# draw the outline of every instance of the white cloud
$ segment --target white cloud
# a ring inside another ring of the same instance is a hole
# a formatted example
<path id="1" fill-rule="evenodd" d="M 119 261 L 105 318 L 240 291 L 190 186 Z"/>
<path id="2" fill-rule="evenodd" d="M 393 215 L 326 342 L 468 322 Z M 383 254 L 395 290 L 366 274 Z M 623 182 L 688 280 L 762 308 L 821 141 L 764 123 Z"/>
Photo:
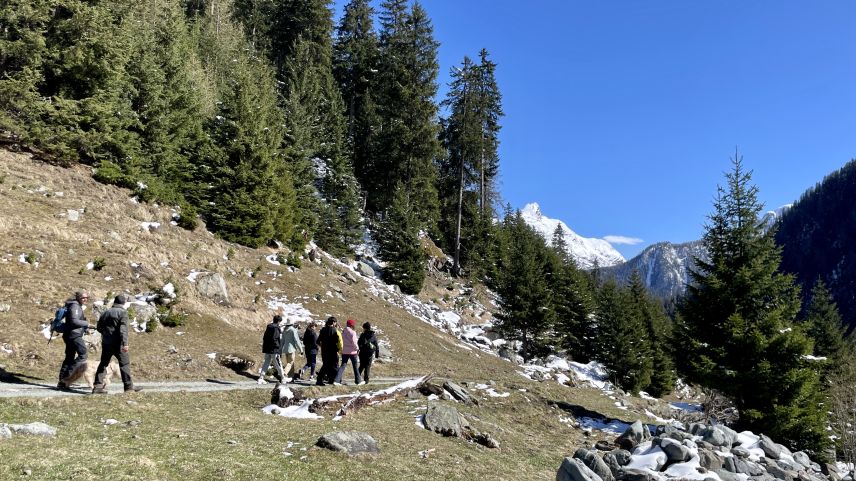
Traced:
<path id="1" fill-rule="evenodd" d="M 603 239 L 611 244 L 616 245 L 635 245 L 639 244 L 643 242 L 643 240 L 639 238 L 623 236 L 615 235 L 606 235 Z"/>

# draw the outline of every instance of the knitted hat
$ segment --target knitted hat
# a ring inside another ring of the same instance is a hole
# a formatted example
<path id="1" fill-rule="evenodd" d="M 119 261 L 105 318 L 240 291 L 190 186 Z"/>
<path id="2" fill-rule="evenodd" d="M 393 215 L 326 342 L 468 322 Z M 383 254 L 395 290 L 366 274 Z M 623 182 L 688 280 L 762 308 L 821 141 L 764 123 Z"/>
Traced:
<path id="1" fill-rule="evenodd" d="M 355 320 L 351 319 L 348 319 L 346 324 L 347 326 L 348 327 L 353 328 L 355 325 Z"/>

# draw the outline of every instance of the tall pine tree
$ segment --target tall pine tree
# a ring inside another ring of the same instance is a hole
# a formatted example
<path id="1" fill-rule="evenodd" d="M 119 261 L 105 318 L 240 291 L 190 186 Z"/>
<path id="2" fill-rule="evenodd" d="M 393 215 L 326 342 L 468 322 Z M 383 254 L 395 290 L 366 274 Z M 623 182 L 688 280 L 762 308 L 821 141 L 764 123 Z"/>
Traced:
<path id="1" fill-rule="evenodd" d="M 426 257 L 419 236 L 419 227 L 414 208 L 406 190 L 399 184 L 395 189 L 393 199 L 386 217 L 380 225 L 379 234 L 379 243 L 383 252 L 387 253 L 387 266 L 384 272 L 385 282 L 398 285 L 405 294 L 418 294 L 422 288 L 424 282 Z"/>

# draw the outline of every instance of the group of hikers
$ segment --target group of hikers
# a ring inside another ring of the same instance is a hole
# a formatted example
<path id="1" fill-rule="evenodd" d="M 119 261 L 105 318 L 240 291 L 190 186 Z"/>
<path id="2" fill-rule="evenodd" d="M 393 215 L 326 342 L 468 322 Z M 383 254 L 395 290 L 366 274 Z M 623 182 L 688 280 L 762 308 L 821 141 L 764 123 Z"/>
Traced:
<path id="1" fill-rule="evenodd" d="M 308 369 L 309 375 L 307 379 L 311 381 L 316 374 L 316 358 L 320 348 L 322 365 L 317 374 L 316 385 L 332 384 L 337 385 L 342 384 L 342 377 L 350 360 L 354 372 L 355 384 L 360 385 L 369 382 L 370 372 L 373 360 L 379 357 L 379 347 L 376 335 L 368 321 L 362 325 L 363 332 L 358 336 L 355 330 L 356 322 L 352 319 L 347 320 L 345 328 L 340 330 L 339 321 L 333 316 L 328 318 L 317 334 L 315 321 L 309 321 L 301 340 L 294 320 L 288 317 L 283 325 L 283 317 L 277 314 L 267 327 L 263 336 L 262 346 L 265 357 L 259 372 L 258 383 L 262 384 L 267 383 L 265 378 L 269 367 L 274 366 L 278 382 L 284 383 L 301 378 Z M 300 369 L 296 370 L 295 357 L 298 352 L 306 356 L 306 364 Z M 282 365 L 283 358 L 286 364 Z"/>
<path id="2" fill-rule="evenodd" d="M 264 385 L 267 371 L 272 365 L 275 369 L 278 381 L 283 383 L 298 379 L 308 370 L 310 381 L 316 374 L 316 357 L 320 348 L 322 364 L 317 374 L 316 385 L 340 384 L 348 362 L 352 364 L 356 384 L 360 385 L 369 382 L 371 366 L 374 359 L 379 357 L 379 343 L 369 321 L 362 324 L 363 332 L 358 336 L 355 330 L 355 321 L 348 318 L 345 329 L 340 330 L 338 320 L 332 316 L 327 319 L 323 328 L 316 334 L 316 321 L 309 322 L 301 338 L 293 319 L 287 318 L 284 323 L 282 315 L 276 315 L 264 331 L 262 346 L 264 361 L 259 372 L 258 383 Z M 62 333 L 62 338 L 65 344 L 65 355 L 60 371 L 57 389 L 65 391 L 71 390 L 70 384 L 77 373 L 86 368 L 88 348 L 83 336 L 90 330 L 95 329 L 102 335 L 102 353 L 93 384 L 93 394 L 106 394 L 105 379 L 107 368 L 113 357 L 117 358 L 125 392 L 142 390 L 132 382 L 130 366 L 129 345 L 129 320 L 126 308 L 129 299 L 124 293 L 116 296 L 111 307 L 100 315 L 96 326 L 90 325 L 84 314 L 85 305 L 89 302 L 89 293 L 82 290 L 76 292 L 58 312 L 51 329 Z M 306 364 L 298 371 L 295 367 L 297 352 L 306 356 Z"/>

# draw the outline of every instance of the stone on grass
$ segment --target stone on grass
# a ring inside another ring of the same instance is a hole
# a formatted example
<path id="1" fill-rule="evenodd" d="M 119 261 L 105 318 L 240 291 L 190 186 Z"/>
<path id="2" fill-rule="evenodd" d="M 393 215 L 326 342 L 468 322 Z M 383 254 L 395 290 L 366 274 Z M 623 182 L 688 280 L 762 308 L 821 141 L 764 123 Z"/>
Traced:
<path id="1" fill-rule="evenodd" d="M 35 423 L 21 424 L 11 424 L 7 426 L 13 433 L 21 435 L 41 436 L 46 437 L 52 437 L 56 435 L 56 429 L 42 422 L 33 422 Z"/>
<path id="2" fill-rule="evenodd" d="M 5 424 L 0 424 L 0 440 L 4 440 L 9 439 L 12 437 L 12 433 L 8 426 Z"/>
<path id="3" fill-rule="evenodd" d="M 472 439 L 476 443 L 492 449 L 496 449 L 500 447 L 499 441 L 492 437 L 490 434 L 482 432 L 475 435 Z"/>
<path id="4" fill-rule="evenodd" d="M 466 390 L 456 383 L 448 380 L 443 383 L 443 388 L 447 391 L 457 400 L 466 403 L 474 403 L 474 400 Z"/>
<path id="5" fill-rule="evenodd" d="M 0 313 L 5 312 L 10 312 L 11 308 L 11 305 L 9 304 L 0 304 Z"/>
<path id="6" fill-rule="evenodd" d="M 556 481 L 602 481 L 600 477 L 585 465 L 585 463 L 579 459 L 565 457 L 556 475 Z"/>
<path id="7" fill-rule="evenodd" d="M 441 404 L 433 404 L 428 407 L 424 418 L 424 422 L 426 429 L 445 436 L 456 437 L 463 437 L 470 431 L 470 426 L 464 417 L 453 407 Z"/>
<path id="8" fill-rule="evenodd" d="M 436 379 L 431 378 L 426 380 L 421 384 L 420 388 L 420 392 L 425 395 L 428 396 L 432 394 L 439 396 L 441 396 L 444 391 L 443 383 Z"/>
<path id="9" fill-rule="evenodd" d="M 229 304 L 229 298 L 226 284 L 224 278 L 218 273 L 207 272 L 198 274 L 195 284 L 199 294 L 219 304 Z"/>
<path id="10" fill-rule="evenodd" d="M 376 441 L 368 433 L 353 431 L 338 431 L 325 434 L 318 439 L 316 446 L 334 451 L 352 455 L 364 453 L 376 453 L 380 452 Z"/>
<path id="11" fill-rule="evenodd" d="M 579 448 L 574 454 L 574 458 L 583 461 L 589 469 L 590 469 L 604 481 L 614 481 L 614 477 L 612 471 L 602 458 L 597 455 L 596 452 L 588 450 L 584 448 Z"/>

